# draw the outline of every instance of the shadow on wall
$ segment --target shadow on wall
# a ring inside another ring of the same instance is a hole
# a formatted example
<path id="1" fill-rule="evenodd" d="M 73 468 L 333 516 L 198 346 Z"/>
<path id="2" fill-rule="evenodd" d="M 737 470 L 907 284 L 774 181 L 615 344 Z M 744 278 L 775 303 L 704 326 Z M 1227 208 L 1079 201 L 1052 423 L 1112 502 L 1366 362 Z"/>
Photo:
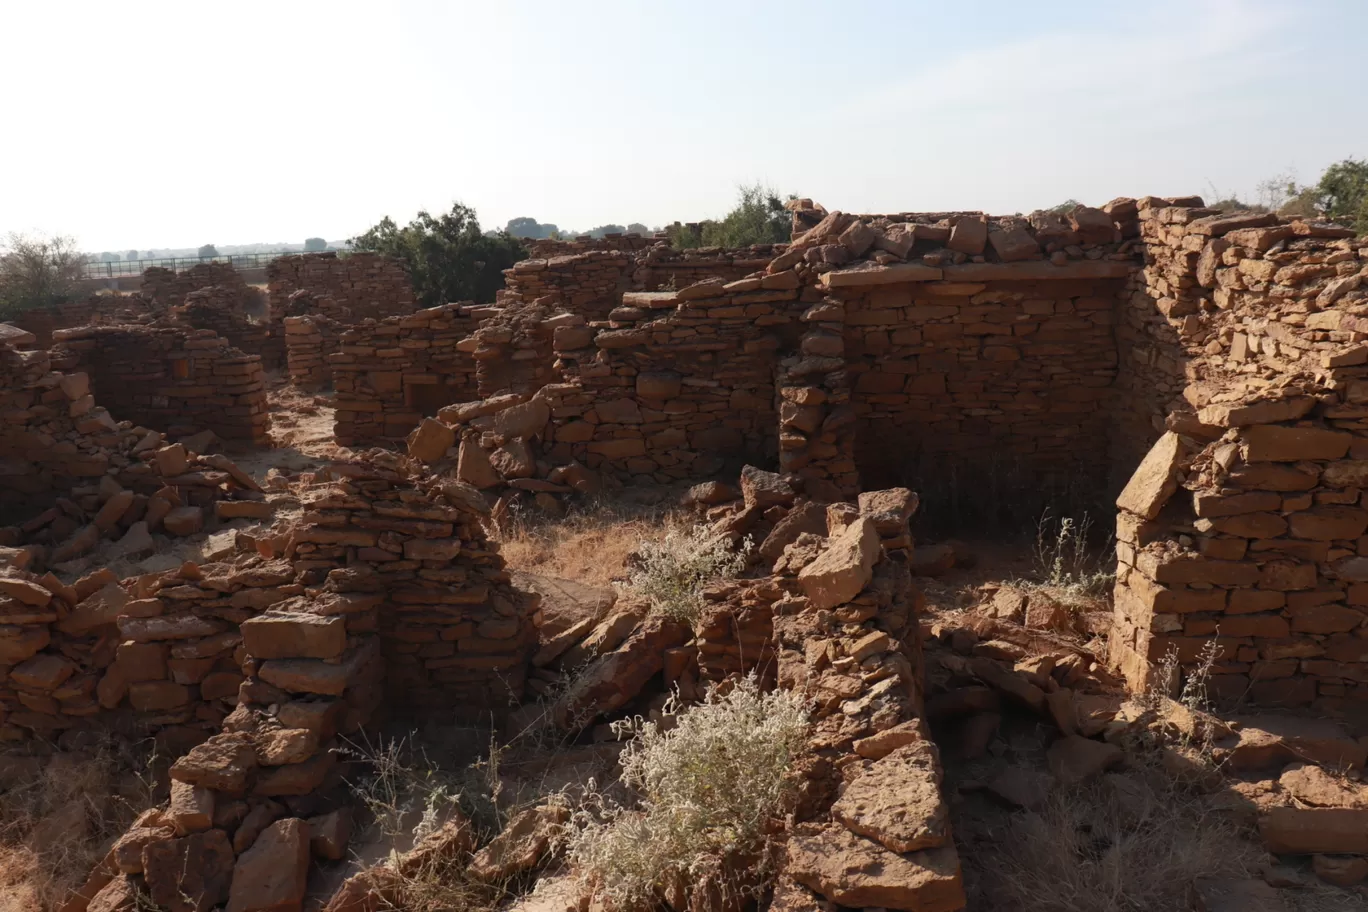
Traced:
<path id="1" fill-rule="evenodd" d="M 856 458 L 864 490 L 906 487 L 920 493 L 920 506 L 913 520 L 913 534 L 935 540 L 953 537 L 1024 539 L 1033 537 L 1043 514 L 1091 519 L 1094 524 L 1109 527 L 1114 513 L 1113 498 L 1102 477 L 1106 466 L 1061 466 L 1056 471 L 1041 471 L 1006 451 L 985 446 L 983 454 L 971 459 L 962 454 L 930 453 L 905 436 L 892 436 L 877 424 L 864 423 L 857 438 Z"/>

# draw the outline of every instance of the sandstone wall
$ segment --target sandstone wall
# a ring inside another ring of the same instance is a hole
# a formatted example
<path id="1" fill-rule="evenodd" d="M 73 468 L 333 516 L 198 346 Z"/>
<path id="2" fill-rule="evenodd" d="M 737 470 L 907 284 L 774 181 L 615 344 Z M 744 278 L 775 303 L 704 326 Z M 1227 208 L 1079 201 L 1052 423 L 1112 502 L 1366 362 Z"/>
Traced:
<path id="1" fill-rule="evenodd" d="M 243 278 L 230 263 L 210 262 L 197 264 L 181 272 L 165 267 L 150 267 L 144 271 L 139 292 L 164 309 L 183 303 L 185 295 L 203 288 L 219 286 L 233 289 L 240 307 L 245 307 L 250 291 Z"/>
<path id="2" fill-rule="evenodd" d="M 267 265 L 269 322 L 277 323 L 289 313 L 290 295 L 304 289 L 317 296 L 327 296 L 349 310 L 355 320 L 376 319 L 412 313 L 416 307 L 413 288 L 403 261 L 376 254 L 359 252 L 341 256 L 331 252 L 277 257 Z"/>
<path id="3" fill-rule="evenodd" d="M 528 251 L 529 256 L 535 258 L 547 258 L 572 255 L 592 251 L 626 252 L 632 253 L 649 248 L 661 242 L 659 238 L 651 236 L 645 237 L 635 234 L 611 234 L 601 238 L 584 236 L 568 239 L 535 239 L 525 238 L 520 241 Z"/>
<path id="4" fill-rule="evenodd" d="M 266 325 L 249 320 L 243 310 L 240 294 L 232 286 L 217 285 L 198 289 L 184 295 L 181 303 L 171 307 L 171 316 L 174 321 L 197 330 L 209 330 L 228 341 L 229 345 L 245 353 L 261 355 L 264 361 L 269 331 Z"/>
<path id="5" fill-rule="evenodd" d="M 526 303 L 541 302 L 579 314 L 590 320 L 603 320 L 620 303 L 622 294 L 631 287 L 632 259 L 623 253 L 595 250 L 576 254 L 522 260 L 504 272 L 505 288 L 500 300 L 512 299 Z"/>
<path id="6" fill-rule="evenodd" d="M 450 304 L 376 322 L 367 320 L 341 333 L 340 351 L 327 357 L 336 391 L 335 438 L 339 445 L 350 446 L 404 438 L 423 417 L 448 404 L 477 398 L 476 364 L 470 350 L 457 347 L 477 326 L 479 321 L 468 306 Z"/>
<path id="7" fill-rule="evenodd" d="M 758 245 L 742 248 L 702 248 L 679 250 L 659 242 L 655 246 L 645 249 L 635 257 L 632 274 L 633 290 L 654 291 L 664 288 L 680 289 L 709 278 L 718 278 L 725 282 L 735 281 L 765 268 L 773 259 L 784 251 L 786 245 Z"/>
<path id="8" fill-rule="evenodd" d="M 77 301 L 66 302 L 50 307 L 35 308 L 16 314 L 10 319 L 10 323 L 32 333 L 35 337 L 34 346 L 38 348 L 51 348 L 52 334 L 58 330 L 93 324 L 108 323 L 142 322 L 166 312 L 164 307 L 140 295 L 97 295 Z"/>
<path id="9" fill-rule="evenodd" d="M 575 461 L 622 478 L 642 476 L 657 480 L 705 477 L 719 470 L 726 460 L 771 461 L 777 456 L 776 377 L 780 352 L 797 349 L 802 293 L 792 275 L 771 281 L 766 289 L 758 279 L 729 287 L 720 282 L 705 283 L 680 292 L 628 293 L 610 328 L 595 332 L 592 327 L 566 326 L 555 329 L 554 341 L 559 368 L 571 385 L 557 388 L 551 398 L 553 427 L 549 441 L 553 462 Z"/>
<path id="10" fill-rule="evenodd" d="M 346 326 L 327 316 L 316 315 L 286 316 L 283 322 L 283 334 L 286 347 L 286 361 L 288 374 L 292 383 L 303 390 L 319 391 L 331 388 L 333 376 L 329 356 L 340 350 L 341 338 Z"/>
<path id="11" fill-rule="evenodd" d="M 1092 270 L 1049 266 L 1059 277 L 1036 281 L 991 280 L 988 275 L 1012 271 L 1012 266 L 957 267 L 983 275 L 985 280 L 969 282 L 960 277 L 865 287 L 844 285 L 831 291 L 843 312 L 839 320 L 857 427 L 856 462 L 865 486 L 908 485 L 926 493 L 928 502 L 981 515 L 1013 503 L 1025 517 L 1049 503 L 1094 501 L 1105 489 L 1109 416 L 1118 361 L 1113 325 L 1120 279 L 1131 267 L 1117 262 L 1114 267 Z M 821 340 L 835 352 L 837 340 L 827 335 Z"/>
<path id="12" fill-rule="evenodd" d="M 184 327 L 121 325 L 76 328 L 57 332 L 53 366 L 88 373 L 94 396 L 121 417 L 177 437 L 208 429 L 226 440 L 266 443 L 268 420 L 261 356 L 240 352 L 210 330 L 187 331 Z"/>
<path id="13" fill-rule="evenodd" d="M 420 311 L 407 317 L 360 324 L 341 334 L 341 352 L 327 357 L 338 393 L 335 439 L 341 444 L 396 442 L 405 438 L 423 418 L 436 415 L 443 407 L 506 393 L 529 395 L 559 377 L 554 365 L 552 334 L 564 326 L 584 324 L 584 318 L 574 314 L 549 314 L 546 307 L 513 301 L 503 307 L 454 304 Z"/>
<path id="14" fill-rule="evenodd" d="M 1224 701 L 1316 707 L 1320 711 L 1350 711 L 1368 697 L 1368 596 L 1361 592 L 1368 514 L 1362 502 L 1360 461 L 1368 457 L 1368 425 L 1363 425 L 1359 393 L 1368 387 L 1368 323 L 1356 315 L 1367 303 L 1368 247 L 1345 229 L 1254 214 L 1227 215 L 1193 206 L 1149 205 L 1139 212 L 1149 252 L 1145 290 L 1163 321 L 1182 344 L 1181 372 L 1164 370 L 1171 383 L 1187 380 L 1163 423 L 1172 430 L 1158 439 L 1118 500 L 1118 575 L 1112 657 L 1134 688 L 1156 682 L 1159 665 L 1170 652 L 1184 677 L 1196 671 L 1207 647 L 1213 671 L 1207 688 Z"/>

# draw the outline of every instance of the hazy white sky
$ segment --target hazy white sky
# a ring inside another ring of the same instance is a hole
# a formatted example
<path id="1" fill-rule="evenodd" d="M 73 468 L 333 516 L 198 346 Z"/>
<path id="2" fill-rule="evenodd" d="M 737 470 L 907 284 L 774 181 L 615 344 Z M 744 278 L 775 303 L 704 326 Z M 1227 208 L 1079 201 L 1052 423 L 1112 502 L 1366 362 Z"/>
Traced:
<path id="1" fill-rule="evenodd" d="M 1025 212 L 1073 197 L 1096 205 L 1118 195 L 1252 192 L 1259 181 L 1290 168 L 1310 182 L 1333 160 L 1368 156 L 1368 111 L 1361 42 L 1368 33 L 1368 4 L 1361 0 L 1073 2 L 712 2 L 374 2 L 95 2 L 0 0 L 0 83 L 7 91 L 0 131 L 0 229 L 69 233 L 91 251 L 348 237 L 388 214 L 400 220 L 462 200 L 491 228 L 522 215 L 580 230 L 608 222 L 693 220 L 726 212 L 739 182 L 760 182 L 858 212 L 963 208 Z"/>

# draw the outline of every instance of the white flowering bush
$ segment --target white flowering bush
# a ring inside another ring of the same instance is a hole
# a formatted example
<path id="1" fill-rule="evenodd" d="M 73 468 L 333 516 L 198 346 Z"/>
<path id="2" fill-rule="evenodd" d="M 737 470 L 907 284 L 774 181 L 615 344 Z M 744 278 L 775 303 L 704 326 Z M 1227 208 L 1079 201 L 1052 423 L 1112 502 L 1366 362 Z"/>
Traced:
<path id="1" fill-rule="evenodd" d="M 793 796 L 792 765 L 803 745 L 808 726 L 807 710 L 800 698 L 787 691 L 763 693 L 752 675 L 725 695 L 710 694 L 707 701 L 672 719 L 673 727 L 637 720 L 625 726 L 634 734 L 621 756 L 621 782 L 639 798 L 636 808 L 625 808 L 601 797 L 596 806 L 580 815 L 583 827 L 571 842 L 570 855 L 584 881 L 618 908 L 654 906 L 655 890 L 701 869 L 706 861 L 736 852 L 749 853 L 764 847 L 768 822 L 785 812 Z"/>
<path id="2" fill-rule="evenodd" d="M 671 530 L 660 541 L 644 541 L 637 549 L 629 575 L 628 587 L 649 600 L 652 611 L 691 624 L 697 619 L 704 605 L 700 590 L 706 585 L 738 575 L 745 568 L 749 539 L 736 551 L 726 538 L 718 536 L 706 527 L 698 526 L 688 531 Z"/>

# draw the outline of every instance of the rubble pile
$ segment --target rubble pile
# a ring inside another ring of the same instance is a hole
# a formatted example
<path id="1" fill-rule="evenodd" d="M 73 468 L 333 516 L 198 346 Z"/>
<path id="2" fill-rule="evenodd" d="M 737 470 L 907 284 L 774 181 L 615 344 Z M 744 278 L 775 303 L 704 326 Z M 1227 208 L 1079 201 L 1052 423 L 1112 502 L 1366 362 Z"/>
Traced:
<path id="1" fill-rule="evenodd" d="M 112 540 L 109 557 L 143 557 L 156 547 L 151 533 L 185 536 L 201 531 L 210 512 L 222 519 L 268 516 L 271 510 L 256 482 L 224 456 L 206 454 L 214 435 L 201 434 L 188 445 L 170 441 L 163 433 L 114 419 L 106 409 L 95 404 L 86 373 L 53 371 L 48 352 L 16 350 L 11 343 L 0 345 L 0 389 L 5 399 L 6 432 L 0 445 L 5 470 L 0 483 L 0 507 L 22 522 L 1 530 L 7 563 L 23 568 L 57 565 L 92 550 L 103 540 Z M 11 329 L 0 323 L 0 333 Z"/>

